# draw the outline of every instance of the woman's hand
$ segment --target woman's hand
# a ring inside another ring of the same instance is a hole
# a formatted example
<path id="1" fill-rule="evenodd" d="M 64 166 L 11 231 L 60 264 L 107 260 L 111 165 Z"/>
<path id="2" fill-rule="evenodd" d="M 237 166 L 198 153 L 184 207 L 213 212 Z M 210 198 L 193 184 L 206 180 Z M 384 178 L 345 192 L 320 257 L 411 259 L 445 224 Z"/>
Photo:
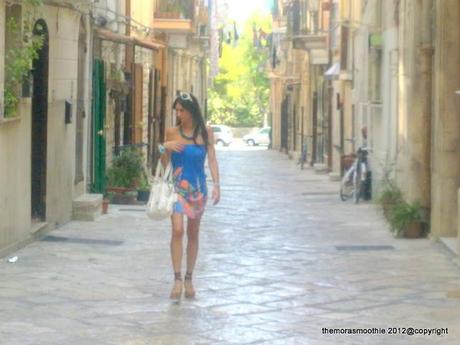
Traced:
<path id="1" fill-rule="evenodd" d="M 177 141 L 168 141 L 163 144 L 163 145 L 166 149 L 170 151 L 181 152 L 184 150 L 184 144 L 181 143 Z"/>
<path id="2" fill-rule="evenodd" d="M 212 193 L 213 205 L 217 205 L 219 203 L 220 199 L 220 186 L 218 185 L 214 185 Z"/>

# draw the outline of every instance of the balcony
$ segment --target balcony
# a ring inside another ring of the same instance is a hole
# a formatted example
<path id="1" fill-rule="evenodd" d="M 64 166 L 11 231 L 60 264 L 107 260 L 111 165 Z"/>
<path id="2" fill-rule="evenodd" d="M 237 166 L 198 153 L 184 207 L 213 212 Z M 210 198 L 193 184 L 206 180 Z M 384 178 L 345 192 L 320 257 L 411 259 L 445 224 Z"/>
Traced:
<path id="1" fill-rule="evenodd" d="M 174 33 L 193 33 L 193 24 L 192 20 L 182 19 L 175 19 L 155 18 L 153 26 L 155 30 Z"/>
<path id="2" fill-rule="evenodd" d="M 157 30 L 172 33 L 190 33 L 194 32 L 194 23 L 193 23 L 195 15 L 194 11 L 195 9 L 195 1 L 185 0 L 161 0 L 156 2 L 153 27 Z"/>
<path id="3" fill-rule="evenodd" d="M 327 41 L 327 35 L 318 33 L 317 34 L 295 35 L 293 38 L 293 49 L 306 50 L 308 51 L 313 50 L 328 50 Z"/>

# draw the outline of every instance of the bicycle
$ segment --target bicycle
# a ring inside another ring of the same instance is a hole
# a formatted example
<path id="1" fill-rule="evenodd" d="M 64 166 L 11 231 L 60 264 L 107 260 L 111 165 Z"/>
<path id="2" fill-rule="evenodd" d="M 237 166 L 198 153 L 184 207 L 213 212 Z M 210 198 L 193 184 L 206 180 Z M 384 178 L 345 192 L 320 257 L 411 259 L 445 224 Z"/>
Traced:
<path id="1" fill-rule="evenodd" d="M 359 203 L 360 198 L 363 197 L 365 190 L 368 176 L 369 172 L 368 159 L 368 154 L 369 150 L 366 146 L 358 149 L 356 157 L 351 165 L 344 175 L 341 181 L 340 193 L 340 197 L 343 202 L 353 197 L 355 204 Z"/>

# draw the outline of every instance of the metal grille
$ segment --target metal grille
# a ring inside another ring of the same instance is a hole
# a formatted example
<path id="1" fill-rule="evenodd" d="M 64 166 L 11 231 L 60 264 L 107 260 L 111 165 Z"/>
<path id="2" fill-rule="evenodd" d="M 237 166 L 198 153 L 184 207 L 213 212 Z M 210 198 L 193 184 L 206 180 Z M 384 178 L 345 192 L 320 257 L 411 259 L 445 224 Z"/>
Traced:
<path id="1" fill-rule="evenodd" d="M 336 246 L 334 247 L 338 250 L 345 251 L 373 251 L 388 250 L 392 250 L 396 249 L 393 246 L 389 245 L 344 245 L 342 246 Z"/>
<path id="2" fill-rule="evenodd" d="M 49 235 L 40 240 L 46 242 L 61 242 L 79 244 L 99 245 L 114 246 L 118 246 L 124 243 L 122 242 L 124 241 L 106 240 L 95 239 L 83 238 L 73 238 L 67 237 L 53 236 Z"/>

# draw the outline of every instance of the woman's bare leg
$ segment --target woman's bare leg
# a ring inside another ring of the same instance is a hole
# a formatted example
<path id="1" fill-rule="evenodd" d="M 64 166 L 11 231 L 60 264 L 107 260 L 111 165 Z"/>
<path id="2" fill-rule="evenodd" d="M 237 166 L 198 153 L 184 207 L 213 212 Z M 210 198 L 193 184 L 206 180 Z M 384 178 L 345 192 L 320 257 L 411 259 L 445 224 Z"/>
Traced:
<path id="1" fill-rule="evenodd" d="M 187 247 L 187 272 L 192 273 L 194 269 L 197 257 L 199 246 L 199 230 L 201 219 L 201 217 L 194 219 L 188 218 L 187 229 L 187 236 L 188 240 Z"/>
<path id="2" fill-rule="evenodd" d="M 201 216 L 195 219 L 188 218 L 187 229 L 187 235 L 188 239 L 187 248 L 187 268 L 186 272 L 184 286 L 185 284 L 185 296 L 188 298 L 193 298 L 195 295 L 195 293 L 192 282 L 192 275 L 195 265 L 197 257 L 199 246 L 199 229 L 201 220 Z"/>
<path id="3" fill-rule="evenodd" d="M 183 251 L 183 244 L 184 226 L 183 222 L 184 218 L 182 214 L 178 213 L 174 213 L 171 217 L 172 227 L 172 232 L 170 248 L 171 252 L 172 263 L 175 275 L 175 283 L 170 296 L 173 299 L 177 299 L 181 297 L 182 291 L 182 282 L 181 271 Z"/>

